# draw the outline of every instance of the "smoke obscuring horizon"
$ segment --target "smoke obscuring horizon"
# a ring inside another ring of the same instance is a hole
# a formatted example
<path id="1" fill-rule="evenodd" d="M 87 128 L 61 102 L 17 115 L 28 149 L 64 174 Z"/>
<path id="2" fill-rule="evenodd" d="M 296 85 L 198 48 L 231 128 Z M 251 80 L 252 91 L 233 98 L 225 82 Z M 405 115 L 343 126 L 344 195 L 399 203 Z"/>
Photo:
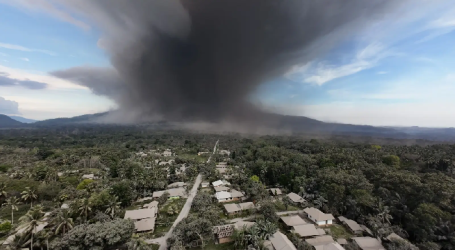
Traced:
<path id="1" fill-rule="evenodd" d="M 114 0 L 109 1 L 99 0 L 70 0 L 62 2 L 94 22 L 104 33 L 98 44 L 110 55 L 113 68 L 78 67 L 52 72 L 54 76 L 69 80 L 89 88 L 96 94 L 109 97 L 119 105 L 120 112 L 134 113 L 136 117 L 160 117 L 171 121 L 236 122 L 252 123 L 262 120 L 263 112 L 248 100 L 261 83 L 285 74 L 295 64 L 304 64 L 325 53 L 335 44 L 349 38 L 362 28 L 368 27 L 369 23 L 382 18 L 395 7 L 397 1 L 389 0 L 320 0 L 316 1 L 308 0 L 171 0 L 130 1 Z"/>

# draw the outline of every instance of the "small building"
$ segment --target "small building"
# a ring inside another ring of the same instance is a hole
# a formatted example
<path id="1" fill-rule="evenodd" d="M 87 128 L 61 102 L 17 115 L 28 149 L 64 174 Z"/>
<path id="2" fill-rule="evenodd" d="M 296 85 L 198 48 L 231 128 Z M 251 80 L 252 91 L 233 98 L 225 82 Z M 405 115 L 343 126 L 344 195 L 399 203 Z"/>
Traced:
<path id="1" fill-rule="evenodd" d="M 145 198 L 138 199 L 137 202 L 145 202 L 143 201 L 153 200 L 153 197 L 143 197 Z"/>
<path id="2" fill-rule="evenodd" d="M 325 235 L 325 231 L 323 229 L 322 232 L 315 227 L 314 224 L 304 224 L 306 225 L 301 225 L 293 226 L 293 229 L 296 234 L 303 238 L 307 238 L 315 236 L 323 235 Z"/>
<path id="3" fill-rule="evenodd" d="M 177 199 L 183 197 L 185 197 L 186 190 L 183 188 L 171 188 L 173 189 L 169 189 L 161 191 L 157 191 L 153 192 L 153 198 L 158 198 L 162 196 L 165 192 L 168 192 L 169 194 L 169 199 Z"/>
<path id="4" fill-rule="evenodd" d="M 88 179 L 92 180 L 96 178 L 95 177 L 94 174 L 84 174 L 82 177 L 82 179 Z"/>
<path id="5" fill-rule="evenodd" d="M 246 211 L 255 209 L 255 207 L 253 203 L 251 202 L 244 202 L 246 203 L 242 203 L 236 204 L 238 203 L 229 204 L 225 204 L 224 207 L 228 215 L 233 215 Z"/>
<path id="6" fill-rule="evenodd" d="M 353 237 L 352 240 L 363 250 L 385 250 L 381 243 L 378 239 L 370 237 Z"/>
<path id="7" fill-rule="evenodd" d="M 218 180 L 213 182 L 212 181 L 212 185 L 215 187 L 220 186 L 229 186 L 230 184 L 230 183 L 224 180 Z"/>
<path id="8" fill-rule="evenodd" d="M 360 225 L 355 221 L 353 220 L 347 219 L 342 222 L 351 233 L 356 234 L 360 234 L 364 231 Z"/>
<path id="9" fill-rule="evenodd" d="M 233 200 L 243 200 L 245 198 L 243 193 L 234 189 L 231 189 L 230 194 L 231 192 L 231 196 Z"/>
<path id="10" fill-rule="evenodd" d="M 295 204 L 301 204 L 307 201 L 304 200 L 306 199 L 304 199 L 300 196 L 299 195 L 292 192 L 286 195 L 291 199 L 291 201 Z"/>
<path id="11" fill-rule="evenodd" d="M 210 152 L 204 152 L 206 151 L 202 152 L 198 152 L 198 156 L 200 156 L 206 154 L 210 154 Z"/>
<path id="12" fill-rule="evenodd" d="M 297 250 L 297 249 L 293 243 L 288 239 L 286 235 L 285 235 L 279 231 L 276 232 L 276 233 L 272 235 L 269 239 L 273 247 L 273 249 L 278 250 Z"/>
<path id="13" fill-rule="evenodd" d="M 333 243 L 331 243 L 324 245 L 322 250 L 345 250 L 339 243 L 335 242 Z"/>
<path id="14" fill-rule="evenodd" d="M 335 243 L 334 239 L 329 235 L 325 235 L 323 236 L 319 236 L 312 238 L 306 239 L 305 241 L 312 246 L 317 250 L 324 250 L 324 246 L 329 244 L 331 243 Z"/>
<path id="15" fill-rule="evenodd" d="M 360 225 L 360 226 L 364 231 L 366 233 L 371 236 L 374 236 L 373 232 L 367 227 L 364 225 Z"/>
<path id="16" fill-rule="evenodd" d="M 158 209 L 159 202 L 157 201 L 153 201 L 149 203 L 144 205 L 143 207 L 146 208 L 150 209 L 154 208 Z"/>
<path id="17" fill-rule="evenodd" d="M 238 229 L 248 228 L 254 225 L 255 224 L 254 222 L 242 221 L 238 221 L 237 223 L 220 226 L 214 226 L 212 229 L 213 235 L 214 233 L 215 241 L 216 243 L 221 244 L 229 242 L 233 241 L 232 240 L 231 236 L 233 235 L 234 231 L 234 229 Z"/>
<path id="18" fill-rule="evenodd" d="M 346 239 L 344 238 L 338 238 L 337 241 L 340 245 L 347 245 L 348 243 Z"/>
<path id="19" fill-rule="evenodd" d="M 187 185 L 185 182 L 175 182 L 170 184 L 166 187 L 171 188 L 178 188 L 183 187 Z"/>
<path id="20" fill-rule="evenodd" d="M 283 222 L 288 228 L 289 229 L 293 227 L 294 226 L 309 224 L 299 216 L 297 215 L 293 215 L 291 216 L 285 216 L 280 218 Z"/>
<path id="21" fill-rule="evenodd" d="M 230 155 L 230 151 L 228 150 L 220 150 L 219 153 L 221 155 L 225 155 L 229 156 Z"/>
<path id="22" fill-rule="evenodd" d="M 215 193 L 215 197 L 217 198 L 218 202 L 227 202 L 232 201 L 232 197 L 230 193 L 231 192 L 222 191 L 220 192 Z"/>
<path id="23" fill-rule="evenodd" d="M 229 191 L 230 189 L 229 187 L 223 186 L 215 186 L 214 188 L 215 192 Z"/>
<path id="24" fill-rule="evenodd" d="M 282 191 L 278 188 L 270 188 L 269 191 L 271 194 L 271 195 L 275 196 L 279 196 L 282 195 Z"/>
<path id="25" fill-rule="evenodd" d="M 135 228 L 136 232 L 153 231 L 155 226 L 155 222 L 157 213 L 157 208 L 153 207 L 149 209 L 127 210 L 125 213 L 124 219 L 130 219 L 134 221 Z"/>
<path id="26" fill-rule="evenodd" d="M 210 183 L 208 182 L 202 182 L 201 185 L 202 188 L 208 188 L 210 185 Z"/>
<path id="27" fill-rule="evenodd" d="M 162 154 L 163 156 L 167 157 L 172 156 L 172 153 L 170 149 L 165 150 Z"/>
<path id="28" fill-rule="evenodd" d="M 332 225 L 334 218 L 332 214 L 326 214 L 322 212 L 318 209 L 313 207 L 309 208 L 305 208 L 304 211 L 307 215 L 309 219 L 319 226 L 321 226 Z"/>

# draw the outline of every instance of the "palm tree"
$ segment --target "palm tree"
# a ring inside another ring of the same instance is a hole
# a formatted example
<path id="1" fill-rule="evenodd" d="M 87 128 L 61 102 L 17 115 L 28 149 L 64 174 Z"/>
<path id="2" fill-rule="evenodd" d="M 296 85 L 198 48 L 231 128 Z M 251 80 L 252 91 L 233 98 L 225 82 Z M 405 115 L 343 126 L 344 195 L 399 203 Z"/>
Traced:
<path id="1" fill-rule="evenodd" d="M 128 250 L 152 250 L 152 246 L 148 244 L 141 238 L 136 234 L 133 234 L 133 235 L 130 241 L 126 244 L 128 248 Z"/>
<path id="2" fill-rule="evenodd" d="M 1 183 L 0 186 L 0 198 L 6 198 L 8 194 L 7 194 L 6 190 L 7 186 L 5 183 Z"/>
<path id="3" fill-rule="evenodd" d="M 25 225 L 26 232 L 31 234 L 30 249 L 33 249 L 33 241 L 34 235 L 36 232 L 36 228 L 40 225 L 39 220 L 42 218 L 44 214 L 42 210 L 42 206 L 38 205 L 33 208 L 30 209 L 29 212 L 19 219 L 21 222 L 25 223 L 26 227 Z"/>
<path id="4" fill-rule="evenodd" d="M 234 229 L 234 231 L 231 237 L 233 240 L 235 249 L 245 249 L 247 245 L 247 241 L 245 236 L 246 228 L 244 228 L 240 230 Z"/>
<path id="5" fill-rule="evenodd" d="M 118 202 L 118 198 L 117 196 L 113 196 L 115 197 L 109 201 L 108 206 L 105 212 L 106 214 L 110 215 L 111 218 L 114 218 L 115 214 L 120 210 L 120 206 L 121 202 Z"/>
<path id="6" fill-rule="evenodd" d="M 15 197 L 9 197 L 11 198 L 7 199 L 5 204 L 2 205 L 7 206 L 11 208 L 11 224 L 14 224 L 14 210 L 18 211 L 18 207 L 17 206 L 22 203 L 18 201 L 20 200 Z"/>
<path id="7" fill-rule="evenodd" d="M 92 205 L 88 198 L 83 198 L 80 202 L 78 207 L 79 215 L 84 216 L 84 220 L 87 221 L 88 215 L 91 211 L 92 209 Z"/>
<path id="8" fill-rule="evenodd" d="M 383 223 L 388 222 L 386 223 L 390 224 L 390 220 L 394 218 L 390 215 L 390 210 L 388 206 L 385 206 L 381 199 L 380 200 L 379 198 L 378 203 L 375 209 L 377 212 L 378 213 L 377 216 L 381 221 Z"/>
<path id="9" fill-rule="evenodd" d="M 267 220 L 261 220 L 263 221 L 258 221 L 258 223 L 257 224 L 260 231 L 259 236 L 262 240 L 266 240 L 276 232 L 278 228 L 277 228 L 276 224 L 273 223 Z"/>
<path id="10" fill-rule="evenodd" d="M 36 190 L 29 188 L 31 187 L 26 187 L 26 191 L 25 189 L 21 194 L 22 194 L 22 198 L 25 202 L 26 201 L 30 200 L 31 204 L 31 207 L 33 207 L 33 200 L 36 200 L 38 196 L 37 197 Z"/>
<path id="11" fill-rule="evenodd" d="M 55 218 L 52 221 L 52 223 L 56 228 L 54 233 L 58 235 L 61 231 L 63 235 L 64 234 L 68 231 L 72 229 L 74 225 L 73 219 L 71 218 L 68 210 L 66 209 L 60 209 L 57 214 Z"/>

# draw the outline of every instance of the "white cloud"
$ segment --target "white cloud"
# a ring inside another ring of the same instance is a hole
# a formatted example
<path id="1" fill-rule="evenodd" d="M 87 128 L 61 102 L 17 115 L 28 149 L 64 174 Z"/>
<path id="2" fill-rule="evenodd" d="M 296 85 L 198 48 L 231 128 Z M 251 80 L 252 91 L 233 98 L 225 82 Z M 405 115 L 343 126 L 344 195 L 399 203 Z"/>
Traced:
<path id="1" fill-rule="evenodd" d="M 19 105 L 16 101 L 8 100 L 2 97 L 0 97 L 0 114 L 4 114 L 9 115 L 19 114 Z"/>
<path id="2" fill-rule="evenodd" d="M 0 73 L 5 73 L 11 78 L 21 80 L 29 80 L 48 84 L 48 89 L 87 89 L 87 88 L 52 76 L 48 75 L 44 73 L 37 73 L 39 72 L 34 73 L 27 71 L 12 68 L 0 65 Z"/>
<path id="3" fill-rule="evenodd" d="M 70 23 L 85 30 L 89 30 L 91 27 L 85 22 L 74 17 L 67 11 L 63 10 L 61 5 L 57 5 L 49 0 L 16 0 L 12 1 L 8 0 L 0 0 L 0 3 L 7 4 L 18 7 L 27 9 L 28 10 L 45 12 L 58 19 L 65 22 Z"/>
<path id="4" fill-rule="evenodd" d="M 27 58 L 21 58 L 21 60 L 28 62 L 29 62 L 31 61 Z"/>
<path id="5" fill-rule="evenodd" d="M 56 55 L 55 53 L 47 50 L 35 49 L 24 47 L 19 45 L 3 43 L 0 43 L 0 48 L 4 48 L 6 49 L 23 51 L 28 52 L 38 52 L 54 56 Z"/>
<path id="6" fill-rule="evenodd" d="M 308 63 L 302 66 L 294 66 L 285 76 L 290 79 L 295 81 L 314 84 L 321 85 L 332 80 L 354 74 L 373 67 L 382 59 L 392 55 L 392 52 L 386 50 L 382 44 L 378 43 L 372 43 L 357 52 L 350 62 L 342 65 L 335 65 L 324 62 L 314 63 L 316 62 Z"/>

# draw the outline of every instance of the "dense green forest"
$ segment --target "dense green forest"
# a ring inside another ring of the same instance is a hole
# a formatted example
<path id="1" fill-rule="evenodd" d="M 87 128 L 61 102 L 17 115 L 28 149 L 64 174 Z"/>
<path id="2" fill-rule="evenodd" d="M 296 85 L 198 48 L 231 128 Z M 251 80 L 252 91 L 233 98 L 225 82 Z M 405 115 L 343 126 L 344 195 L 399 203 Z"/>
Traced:
<path id="1" fill-rule="evenodd" d="M 319 140 L 300 137 L 264 136 L 249 136 L 234 134 L 208 134 L 179 131 L 157 130 L 149 127 L 81 126 L 51 128 L 0 130 L 0 201 L 2 205 L 0 212 L 0 237 L 4 241 L 21 227 L 31 229 L 20 237 L 15 237 L 8 247 L 13 250 L 23 247 L 58 249 L 148 249 L 144 239 L 162 236 L 182 206 L 183 202 L 160 200 L 163 205 L 157 220 L 158 227 L 153 234 L 135 234 L 132 222 L 123 219 L 124 211 L 138 207 L 136 200 L 166 188 L 168 184 L 179 181 L 192 182 L 200 172 L 208 182 L 222 178 L 214 169 L 215 162 L 226 160 L 230 167 L 228 171 L 233 187 L 245 191 L 249 200 L 262 205 L 257 213 L 265 219 L 257 223 L 272 228 L 268 223 L 277 223 L 276 206 L 270 204 L 270 198 L 266 188 L 279 187 L 286 192 L 294 192 L 304 197 L 311 205 L 335 216 L 343 215 L 369 227 L 377 238 L 382 238 L 394 232 L 422 249 L 455 249 L 455 145 L 445 144 L 424 145 L 396 145 L 364 143 L 352 143 L 347 140 Z M 200 193 L 194 201 L 190 215 L 179 224 L 169 242 L 173 249 L 186 249 L 188 244 L 196 239 L 211 241 L 211 227 L 225 223 L 220 206 L 214 203 L 211 195 Z M 144 157 L 137 156 L 138 152 L 162 151 L 167 148 L 176 153 L 168 172 L 155 162 L 168 159 L 150 154 Z M 207 164 L 207 156 L 199 156 L 197 152 L 210 151 L 218 139 L 221 147 L 231 150 L 229 159 L 215 154 L 211 163 Z M 176 167 L 182 164 L 190 165 L 183 175 L 176 175 Z M 46 216 L 47 227 L 38 233 L 33 231 Z M 86 174 L 94 174 L 98 179 L 88 180 L 80 177 Z M 61 209 L 66 203 L 71 209 Z M 390 245 L 387 249 L 397 249 Z"/>

